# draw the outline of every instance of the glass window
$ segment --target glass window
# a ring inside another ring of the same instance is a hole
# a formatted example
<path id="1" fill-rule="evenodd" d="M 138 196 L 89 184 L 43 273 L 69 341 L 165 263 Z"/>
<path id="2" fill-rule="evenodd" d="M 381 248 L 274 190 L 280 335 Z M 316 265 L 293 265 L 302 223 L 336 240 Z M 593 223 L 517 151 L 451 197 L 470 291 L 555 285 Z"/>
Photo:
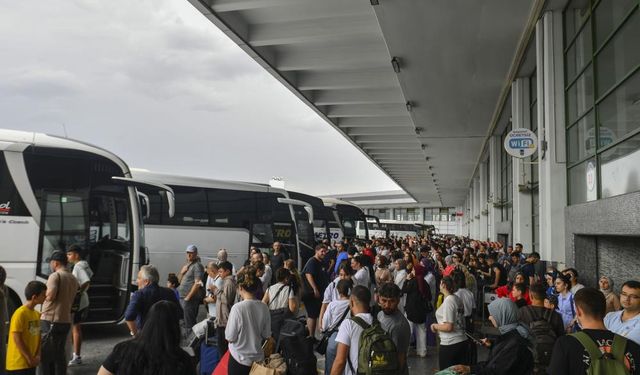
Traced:
<path id="1" fill-rule="evenodd" d="M 208 225 L 209 220 L 208 215 L 207 199 L 205 191 L 203 188 L 199 188 L 178 186 L 172 186 L 175 194 L 175 202 L 176 204 L 174 217 L 169 220 L 171 222 L 175 224 L 194 225 Z"/>
<path id="2" fill-rule="evenodd" d="M 577 204 L 595 200 L 597 197 L 597 178 L 596 163 L 595 159 L 590 159 L 580 164 L 573 167 L 568 170 L 569 191 L 570 204 Z"/>
<path id="3" fill-rule="evenodd" d="M 207 196 L 209 208 L 209 225 L 214 226 L 243 228 L 250 229 L 250 223 L 256 220 L 256 193 L 248 191 L 238 191 L 223 189 L 207 189 Z"/>
<path id="4" fill-rule="evenodd" d="M 573 39 L 589 16 L 590 0 L 572 0 L 567 6 L 564 13 L 565 31 L 565 45 L 568 45 Z"/>
<path id="5" fill-rule="evenodd" d="M 600 148 L 621 138 L 640 127 L 640 71 L 636 71 L 634 75 L 627 80 L 599 104 L 598 110 L 600 133 L 604 132 L 608 134 L 608 137 L 601 137 Z"/>
<path id="6" fill-rule="evenodd" d="M 590 22 L 588 22 L 586 26 L 582 29 L 571 46 L 567 49 L 566 56 L 566 66 L 567 82 L 572 82 L 575 78 L 592 59 L 592 42 L 591 35 L 592 35 Z"/>
<path id="7" fill-rule="evenodd" d="M 640 135 L 637 135 L 602 153 L 600 158 L 601 168 L 601 181 L 602 187 L 601 194 L 603 198 L 619 195 L 640 190 Z"/>
<path id="8" fill-rule="evenodd" d="M 601 96 L 619 82 L 635 68 L 640 65 L 640 37 L 640 12 L 636 11 L 631 17 L 599 53 L 596 58 L 598 95 Z"/>
<path id="9" fill-rule="evenodd" d="M 593 88 L 593 69 L 590 65 L 569 88 L 566 93 L 567 101 L 567 118 L 569 123 L 573 123 L 583 114 L 593 107 L 594 103 Z"/>
<path id="10" fill-rule="evenodd" d="M 567 134 L 568 156 L 568 161 L 570 164 L 582 160 L 588 156 L 594 154 L 596 149 L 595 128 L 595 116 L 593 111 L 592 111 L 584 117 L 569 129 Z"/>
<path id="11" fill-rule="evenodd" d="M 601 0 L 597 6 L 594 13 L 596 32 L 596 48 L 599 48 L 602 44 L 611 34 L 615 28 L 617 28 L 633 6 L 637 4 L 637 0 Z"/>

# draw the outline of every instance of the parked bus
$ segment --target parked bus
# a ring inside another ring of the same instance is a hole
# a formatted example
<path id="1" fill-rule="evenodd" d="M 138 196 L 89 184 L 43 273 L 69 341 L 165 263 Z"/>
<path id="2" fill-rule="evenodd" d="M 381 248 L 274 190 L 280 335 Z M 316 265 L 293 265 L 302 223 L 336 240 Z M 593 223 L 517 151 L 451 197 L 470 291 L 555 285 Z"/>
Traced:
<path id="1" fill-rule="evenodd" d="M 314 255 L 314 249 L 317 244 L 330 237 L 330 227 L 337 227 L 322 200 L 317 197 L 297 192 L 287 191 L 289 198 L 296 200 L 305 202 L 312 206 L 313 214 L 313 223 L 309 223 L 308 218 L 307 211 L 303 206 L 297 205 L 293 205 L 300 244 L 300 262 L 299 267 L 302 269 L 308 259 Z"/>
<path id="2" fill-rule="evenodd" d="M 407 237 L 408 236 L 414 237 L 418 235 L 420 228 L 416 223 L 407 221 L 387 220 L 380 220 L 381 227 L 385 229 L 387 233 L 388 238 L 394 238 L 398 239 Z"/>
<path id="3" fill-rule="evenodd" d="M 144 235 L 136 186 L 141 186 L 142 182 L 132 180 L 129 168 L 121 159 L 106 150 L 81 142 L 43 134 L 6 130 L 0 130 L 0 237 L 3 243 L 0 261 L 7 273 L 8 301 L 10 312 L 22 304 L 24 288 L 29 281 L 36 279 L 45 281 L 51 272 L 47 260 L 55 250 L 66 251 L 70 245 L 79 245 L 84 251 L 87 260 L 94 273 L 88 293 L 91 305 L 87 323 L 113 323 L 122 320 L 131 292 L 135 289 L 135 281 L 139 266 L 146 263 Z M 172 207 L 171 190 L 159 184 L 144 184 L 149 191 L 164 191 L 163 195 L 168 199 L 168 207 Z"/>
<path id="4" fill-rule="evenodd" d="M 382 228 L 379 222 L 372 219 L 367 219 L 366 224 L 366 228 L 368 228 L 369 237 L 372 239 L 383 239 L 387 238 L 387 233 L 386 229 Z M 359 220 L 356 224 L 356 237 L 360 239 L 364 239 L 366 235 L 365 222 Z"/>
<path id="5" fill-rule="evenodd" d="M 329 213 L 333 216 L 335 223 L 339 225 L 343 235 L 345 239 L 354 239 L 358 238 L 365 239 L 370 239 L 369 229 L 367 223 L 367 219 L 379 222 L 378 218 L 371 215 L 367 215 L 357 206 L 349 202 L 338 199 L 330 198 L 322 198 L 325 206 L 330 209 Z M 364 236 L 358 237 L 357 228 L 359 222 L 363 222 L 362 226 L 364 227 Z M 333 240 L 341 241 L 343 238 L 337 238 Z M 330 228 L 331 232 L 339 228 Z"/>
<path id="6" fill-rule="evenodd" d="M 238 269 L 248 257 L 250 246 L 255 246 L 263 251 L 270 253 L 273 242 L 279 241 L 288 255 L 296 261 L 300 258 L 300 250 L 311 246 L 311 233 L 310 224 L 313 219 L 313 210 L 311 205 L 305 202 L 290 199 L 285 190 L 268 186 L 268 185 L 161 174 L 137 169 L 132 171 L 135 177 L 168 185 L 175 193 L 175 215 L 171 218 L 166 215 L 163 200 L 156 194 L 147 191 L 151 205 L 149 218 L 145 220 L 145 234 L 151 262 L 158 267 L 161 277 L 165 277 L 169 272 L 177 273 L 185 260 L 185 246 L 195 243 L 204 262 L 215 258 L 219 249 L 227 249 L 230 262 Z M 307 225 L 298 227 L 305 220 Z"/>

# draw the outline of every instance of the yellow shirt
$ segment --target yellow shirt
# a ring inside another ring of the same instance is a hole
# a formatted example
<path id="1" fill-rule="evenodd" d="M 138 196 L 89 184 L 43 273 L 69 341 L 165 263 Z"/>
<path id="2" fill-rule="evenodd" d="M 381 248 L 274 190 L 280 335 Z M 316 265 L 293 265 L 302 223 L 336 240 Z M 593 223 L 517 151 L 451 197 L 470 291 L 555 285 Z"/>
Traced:
<path id="1" fill-rule="evenodd" d="M 40 343 L 40 313 L 34 310 L 30 309 L 23 305 L 16 310 L 13 315 L 10 323 L 9 338 L 7 350 L 6 365 L 6 370 L 17 370 L 30 368 L 29 364 L 19 351 L 13 338 L 12 332 L 19 332 L 26 347 L 31 356 L 35 356 Z"/>

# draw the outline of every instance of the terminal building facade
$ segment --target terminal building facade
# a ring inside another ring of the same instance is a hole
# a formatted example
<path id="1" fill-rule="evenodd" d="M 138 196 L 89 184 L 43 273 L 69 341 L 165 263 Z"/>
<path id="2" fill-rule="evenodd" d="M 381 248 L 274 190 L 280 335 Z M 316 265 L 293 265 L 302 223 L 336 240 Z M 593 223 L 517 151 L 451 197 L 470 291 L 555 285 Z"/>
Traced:
<path id="1" fill-rule="evenodd" d="M 640 265 L 640 29 L 640 3 L 636 0 L 578 0 L 462 2 L 386 1 L 270 1 L 190 0 L 202 13 L 385 172 L 412 198 L 413 202 L 370 202 L 361 206 L 381 218 L 424 221 L 431 215 L 445 216 L 456 224 L 456 232 L 476 239 L 523 244 L 526 251 L 539 251 L 542 259 L 578 268 L 586 284 L 597 285 L 597 274 L 611 275 L 616 282 L 636 276 Z M 537 152 L 524 159 L 511 157 L 503 145 L 511 129 L 530 128 L 537 136 Z"/>

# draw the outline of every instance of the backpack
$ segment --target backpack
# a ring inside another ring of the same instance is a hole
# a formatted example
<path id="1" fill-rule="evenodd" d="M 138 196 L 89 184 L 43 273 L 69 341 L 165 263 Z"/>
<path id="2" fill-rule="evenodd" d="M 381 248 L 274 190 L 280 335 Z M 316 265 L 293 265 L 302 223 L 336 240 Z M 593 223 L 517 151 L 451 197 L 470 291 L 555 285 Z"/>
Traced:
<path id="1" fill-rule="evenodd" d="M 383 330 L 378 321 L 374 319 L 371 325 L 367 324 L 362 318 L 355 316 L 350 319 L 364 329 L 359 340 L 358 363 L 355 370 L 349 358 L 348 363 L 352 373 L 359 375 L 397 375 L 400 371 L 396 346 L 388 334 Z"/>
<path id="2" fill-rule="evenodd" d="M 534 374 L 546 374 L 546 368 L 549 366 L 554 345 L 557 339 L 556 333 L 550 323 L 553 311 L 550 310 L 544 313 L 540 316 L 536 310 L 532 308 L 526 308 L 526 311 L 530 312 L 532 318 L 529 324 L 529 330 L 531 334 L 535 339 L 534 350 Z"/>
<path id="3" fill-rule="evenodd" d="M 287 375 L 307 375 L 316 373 L 317 359 L 314 353 L 313 346 L 314 342 L 312 337 L 307 337 L 307 328 L 301 321 L 292 319 L 286 319 L 281 327 L 278 345 L 281 354 L 287 366 Z"/>
<path id="4" fill-rule="evenodd" d="M 584 331 L 570 334 L 579 341 L 589 354 L 590 358 L 590 365 L 587 371 L 587 375 L 629 375 L 630 372 L 625 365 L 625 351 L 627 339 L 615 333 L 610 353 L 602 353 L 598 347 L 590 337 Z"/>

